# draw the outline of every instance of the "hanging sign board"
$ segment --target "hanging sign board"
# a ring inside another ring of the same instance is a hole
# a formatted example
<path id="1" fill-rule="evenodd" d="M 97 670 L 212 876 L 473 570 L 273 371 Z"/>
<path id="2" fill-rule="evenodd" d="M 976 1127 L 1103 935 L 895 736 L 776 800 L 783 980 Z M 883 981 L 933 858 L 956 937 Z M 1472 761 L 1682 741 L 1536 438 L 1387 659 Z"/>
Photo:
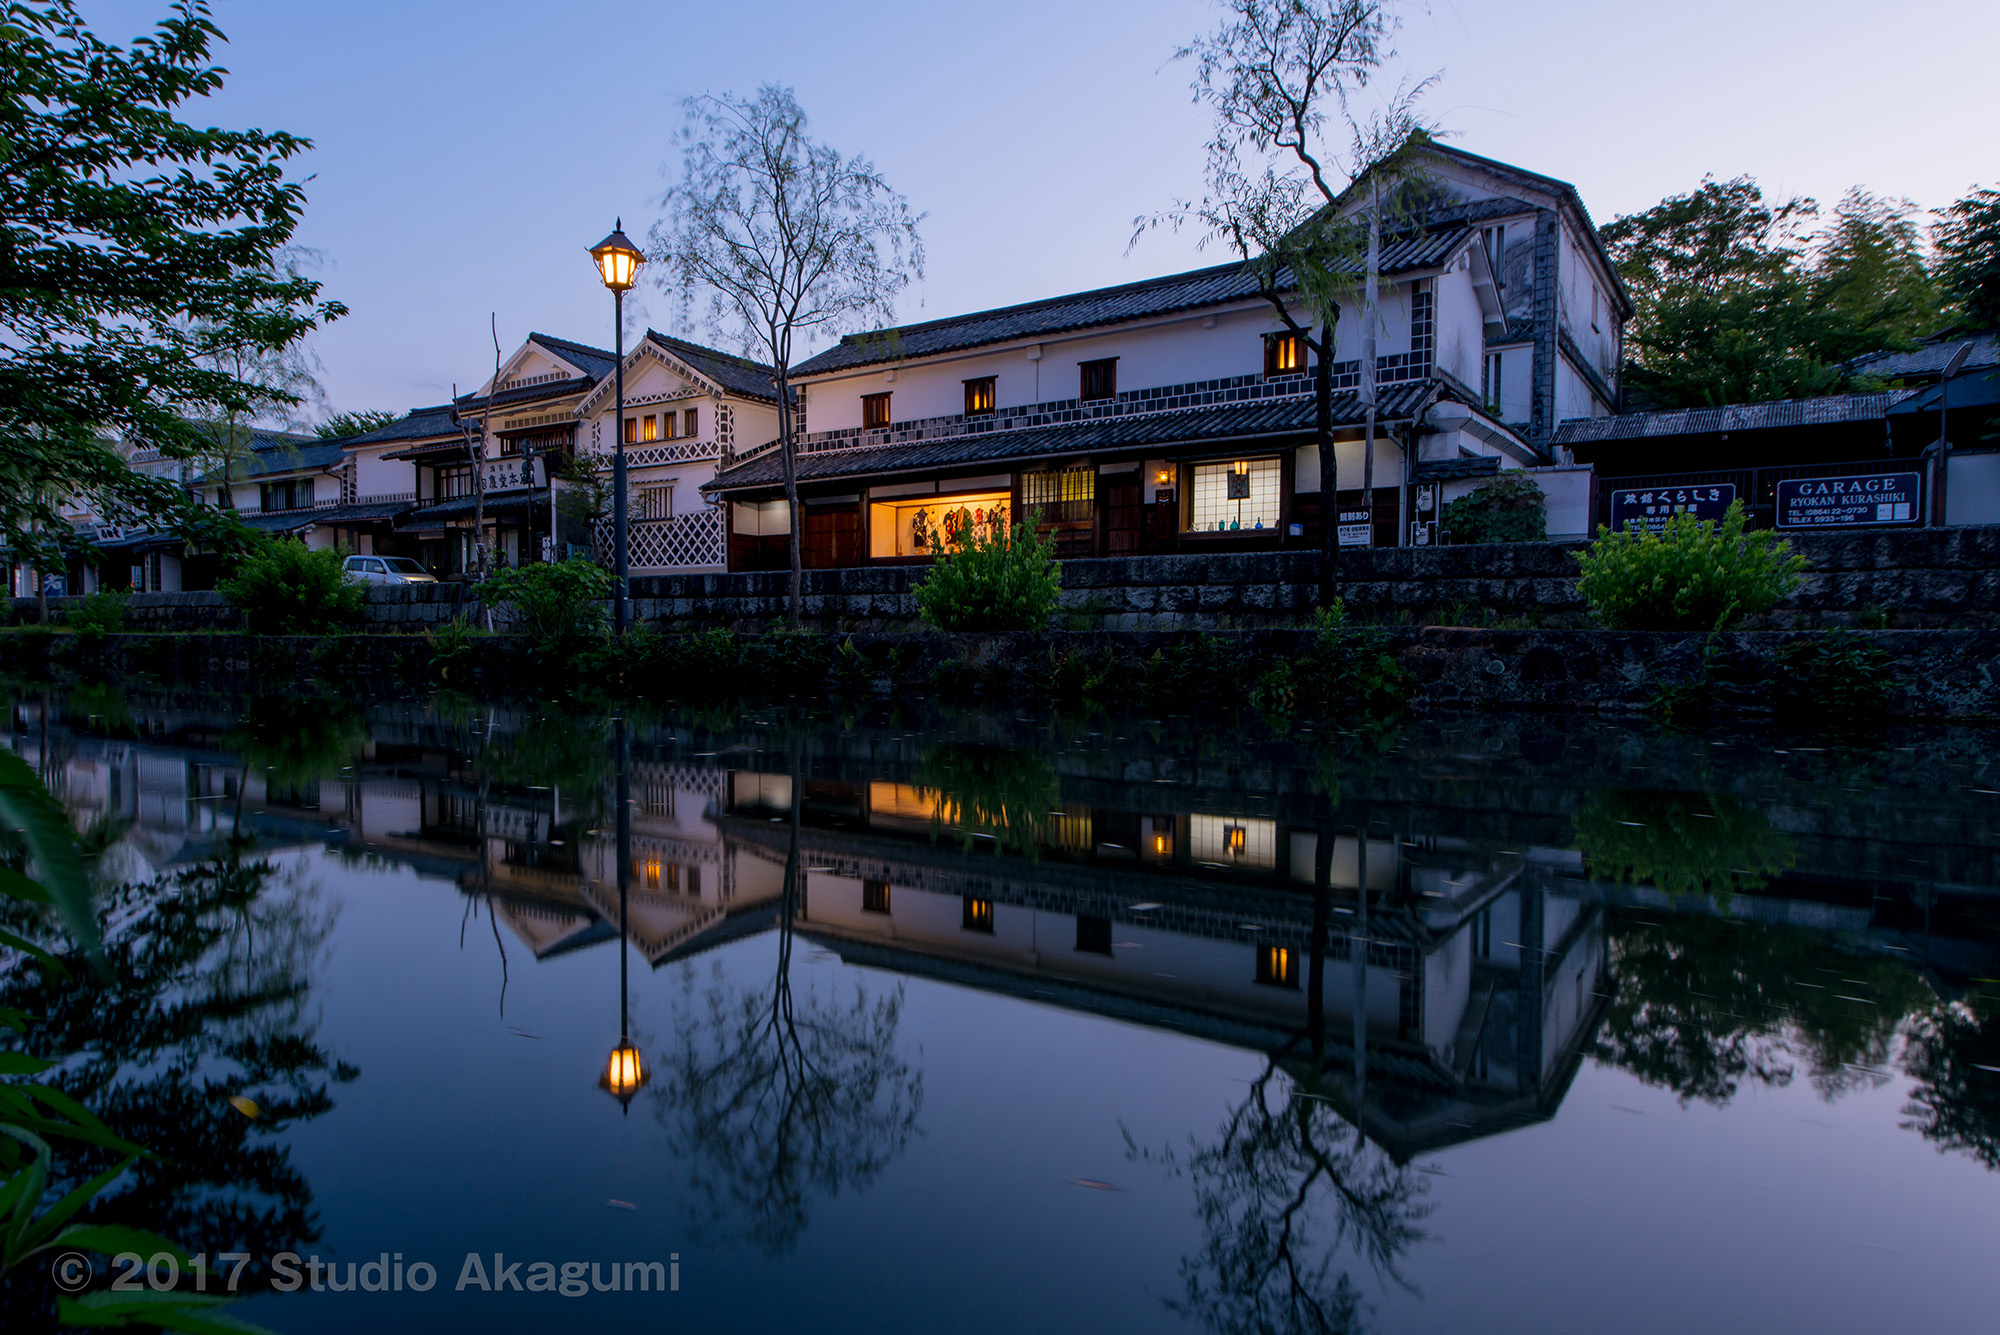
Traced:
<path id="1" fill-rule="evenodd" d="M 1923 523 L 1921 500 L 1922 477 L 1917 472 L 1857 476 L 1782 480 L 1777 484 L 1776 527 L 1786 529 L 1873 526 L 1914 526 Z"/>
<path id="2" fill-rule="evenodd" d="M 1625 533 L 1635 523 L 1648 532 L 1661 532 L 1674 513 L 1691 513 L 1701 521 L 1720 521 L 1737 497 L 1736 484 L 1723 484 L 1616 490 L 1611 493 L 1611 529 L 1617 533 Z"/>
<path id="3" fill-rule="evenodd" d="M 1368 509 L 1339 511 L 1338 522 L 1338 542 L 1341 547 L 1353 546 L 1366 547 L 1372 545 L 1372 513 Z"/>

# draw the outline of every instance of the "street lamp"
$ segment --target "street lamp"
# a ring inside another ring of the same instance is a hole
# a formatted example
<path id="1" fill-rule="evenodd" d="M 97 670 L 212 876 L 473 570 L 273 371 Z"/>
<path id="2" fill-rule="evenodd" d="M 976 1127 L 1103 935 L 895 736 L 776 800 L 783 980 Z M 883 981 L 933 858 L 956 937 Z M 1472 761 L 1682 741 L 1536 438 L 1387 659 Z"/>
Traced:
<path id="1" fill-rule="evenodd" d="M 590 250 L 604 285 L 614 293 L 615 329 L 615 373 L 616 417 L 614 431 L 614 629 L 621 636 L 627 628 L 627 535 L 626 460 L 624 446 L 622 304 L 623 294 L 634 285 L 639 269 L 645 264 L 644 256 L 622 232 L 622 218 L 615 222 L 614 231 Z"/>
<path id="2" fill-rule="evenodd" d="M 621 716 L 614 720 L 614 742 L 617 766 L 617 790 L 616 842 L 619 907 L 618 935 L 620 1006 L 620 1039 L 610 1055 L 599 1086 L 609 1092 L 629 1113 L 629 1104 L 649 1078 L 638 1050 L 629 1037 L 627 974 L 628 928 L 628 902 L 631 860 L 629 776 L 629 758 L 625 719 Z"/>

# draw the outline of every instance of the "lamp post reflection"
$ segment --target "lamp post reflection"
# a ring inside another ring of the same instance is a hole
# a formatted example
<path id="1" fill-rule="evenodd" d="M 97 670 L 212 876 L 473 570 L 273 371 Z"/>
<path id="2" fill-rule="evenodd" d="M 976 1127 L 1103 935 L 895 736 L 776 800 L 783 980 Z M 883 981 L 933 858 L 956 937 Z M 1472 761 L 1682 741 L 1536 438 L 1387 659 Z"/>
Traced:
<path id="1" fill-rule="evenodd" d="M 650 1079 L 638 1050 L 629 1040 L 628 987 L 628 910 L 631 858 L 631 843 L 627 723 L 621 715 L 614 722 L 616 757 L 616 827 L 617 849 L 619 992 L 620 1001 L 619 1042 L 610 1055 L 600 1085 L 615 1098 L 628 1113 L 630 1102 Z"/>

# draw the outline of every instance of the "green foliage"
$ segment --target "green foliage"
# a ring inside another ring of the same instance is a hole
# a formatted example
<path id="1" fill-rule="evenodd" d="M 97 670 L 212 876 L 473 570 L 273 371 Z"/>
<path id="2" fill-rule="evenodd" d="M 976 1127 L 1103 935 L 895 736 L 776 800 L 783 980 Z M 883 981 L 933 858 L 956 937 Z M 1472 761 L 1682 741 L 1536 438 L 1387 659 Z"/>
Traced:
<path id="1" fill-rule="evenodd" d="M 534 638 L 543 656 L 564 662 L 603 639 L 608 617 L 605 601 L 611 592 L 612 576 L 591 561 L 577 558 L 557 563 L 535 563 L 495 572 L 481 584 L 481 596 L 491 605 L 511 605 L 525 632 Z"/>
<path id="2" fill-rule="evenodd" d="M 1445 543 L 1537 542 L 1547 540 L 1546 496 L 1533 477 L 1525 471 L 1513 470 L 1501 473 L 1478 489 L 1446 504 L 1440 516 L 1440 530 Z"/>
<path id="3" fill-rule="evenodd" d="M 934 628 L 949 632 L 1045 629 L 1058 601 L 1061 584 L 1060 568 L 1054 557 L 1053 539 L 1037 532 L 1039 510 L 1004 534 L 990 533 L 985 525 L 960 525 L 948 549 L 941 538 L 933 538 L 937 561 L 913 591 L 922 619 Z"/>
<path id="4" fill-rule="evenodd" d="M 0 366 L 0 528 L 13 535 L 61 526 L 55 506 L 73 495 L 89 497 L 108 514 L 169 529 L 201 524 L 244 532 L 234 516 L 200 509 L 174 480 L 133 471 L 106 440 L 121 436 L 184 458 L 200 445 L 193 422 L 289 408 L 298 396 L 234 374 L 210 355 L 220 348 L 281 349 L 345 310 L 318 300 L 319 284 L 290 271 L 281 260 L 305 205 L 302 185 L 285 177 L 289 160 L 311 148 L 310 141 L 280 132 L 203 128 L 207 111 L 186 122 L 179 113 L 220 90 L 223 72 L 208 59 L 220 36 L 202 3 L 176 5 L 150 36 L 115 47 L 90 31 L 75 0 L 8 5 L 0 48 L 0 142 L 0 244 L 8 274 L 0 289 L 0 325 L 9 332 Z"/>
<path id="5" fill-rule="evenodd" d="M 1723 630 L 1746 617 L 1767 611 L 1796 587 L 1807 562 L 1771 530 L 1746 533 L 1741 501 L 1733 502 L 1722 521 L 1701 521 L 1686 512 L 1672 516 L 1661 533 L 1654 534 L 1637 527 L 1621 535 L 1601 526 L 1591 547 L 1577 555 L 1583 569 L 1578 590 L 1604 625 L 1616 630 Z"/>
<path id="6" fill-rule="evenodd" d="M 469 679 L 476 662 L 478 646 L 483 634 L 461 613 L 439 626 L 428 628 L 424 632 L 430 647 L 433 672 L 440 683 L 459 684 Z"/>
<path id="7" fill-rule="evenodd" d="M 1676 897 L 1752 892 L 1792 864 L 1796 855 L 1789 838 L 1773 828 L 1762 811 L 1723 794 L 1597 788 L 1574 820 L 1574 837 L 1594 876 L 1624 884 L 1651 886 Z"/>
<path id="8" fill-rule="evenodd" d="M 1877 348 L 1908 348 L 1939 322 L 1939 293 L 1927 269 L 1909 201 L 1880 199 L 1856 188 L 1837 206 L 1832 224 L 1814 236 L 1807 228 L 1820 210 L 1811 198 L 1768 203 L 1753 178 L 1705 182 L 1698 189 L 1607 225 L 1601 233 L 1637 308 L 1628 331 L 1632 362 L 1626 378 L 1627 408 L 1670 408 L 1812 396 L 1844 387 L 1838 363 Z"/>
<path id="9" fill-rule="evenodd" d="M 101 641 L 106 635 L 119 633 L 130 594 L 122 590 L 104 590 L 70 603 L 65 612 L 65 623 L 81 638 L 93 643 Z"/>
<path id="10" fill-rule="evenodd" d="M 1893 683 L 1889 653 L 1862 637 L 1837 629 L 1788 642 L 1778 649 L 1771 679 L 1772 706 L 1782 720 L 1819 725 L 1832 732 L 1848 731 L 1879 723 L 1888 710 Z"/>
<path id="11" fill-rule="evenodd" d="M 364 410 L 362 411 L 336 413 L 314 428 L 315 435 L 320 439 L 333 440 L 366 433 L 400 420 L 401 415 L 395 412 L 380 410 Z"/>
<path id="12" fill-rule="evenodd" d="M 350 627 L 360 620 L 364 589 L 346 578 L 343 553 L 333 547 L 312 552 L 299 540 L 287 538 L 265 542 L 239 564 L 233 576 L 218 583 L 218 589 L 244 614 L 245 630 L 254 635 L 316 634 Z"/>
<path id="13" fill-rule="evenodd" d="M 1385 631 L 1351 625 L 1343 600 L 1336 599 L 1330 608 L 1317 609 L 1310 624 L 1312 635 L 1304 652 L 1273 667 L 1256 683 L 1251 700 L 1265 715 L 1378 719 L 1397 714 L 1406 704 L 1410 685 L 1408 675 L 1389 646 Z"/>
<path id="14" fill-rule="evenodd" d="M 1933 233 L 1938 279 L 1967 327 L 1978 329 L 2000 328 L 2000 190 L 1978 187 L 1945 210 Z"/>
<path id="15" fill-rule="evenodd" d="M 1207 633 L 1181 639 L 1150 654 L 1137 675 L 1139 694 L 1150 707 L 1170 712 L 1186 712 L 1205 708 L 1233 708 L 1243 699 L 1245 666 L 1239 647 Z"/>

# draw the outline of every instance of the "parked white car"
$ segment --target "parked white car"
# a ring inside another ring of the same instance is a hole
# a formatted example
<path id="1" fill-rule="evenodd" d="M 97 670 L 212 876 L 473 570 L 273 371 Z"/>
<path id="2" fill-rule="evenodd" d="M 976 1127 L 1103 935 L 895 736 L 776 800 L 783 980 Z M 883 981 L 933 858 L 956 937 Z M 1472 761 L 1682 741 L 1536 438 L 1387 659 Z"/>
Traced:
<path id="1" fill-rule="evenodd" d="M 345 563 L 345 571 L 348 577 L 362 583 L 396 585 L 435 583 L 437 579 L 415 560 L 406 557 L 384 556 L 350 556 Z"/>

